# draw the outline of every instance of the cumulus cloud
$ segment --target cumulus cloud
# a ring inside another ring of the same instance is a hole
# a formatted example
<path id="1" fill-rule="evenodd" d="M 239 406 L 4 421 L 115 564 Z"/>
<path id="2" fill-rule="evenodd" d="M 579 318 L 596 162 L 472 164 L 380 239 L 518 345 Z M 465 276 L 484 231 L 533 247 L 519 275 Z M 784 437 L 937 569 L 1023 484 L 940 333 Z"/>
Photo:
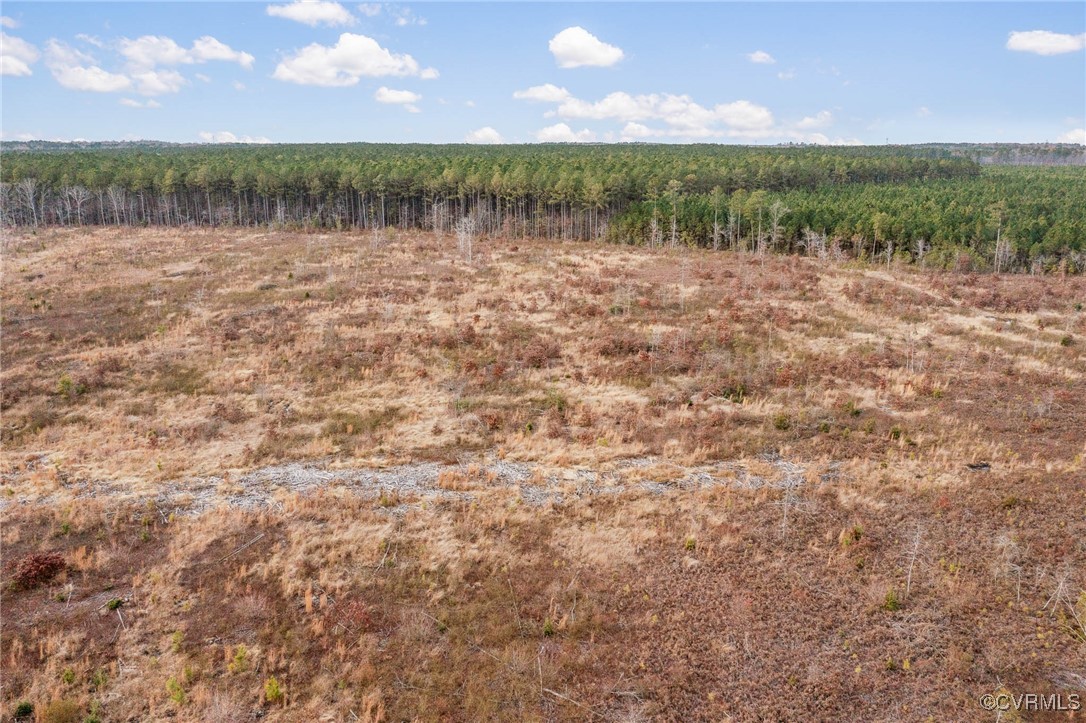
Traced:
<path id="1" fill-rule="evenodd" d="M 382 9 L 380 3 L 362 3 L 357 6 L 358 11 L 367 17 L 374 17 L 380 14 Z"/>
<path id="2" fill-rule="evenodd" d="M 120 104 L 127 107 L 142 109 L 153 109 L 160 108 L 161 104 L 154 100 L 148 100 L 144 102 L 135 99 L 127 98 L 121 98 L 119 101 Z"/>
<path id="3" fill-rule="evenodd" d="M 1073 143 L 1086 145 L 1086 129 L 1082 128 L 1078 128 L 1069 131 L 1058 138 L 1058 142 L 1065 143 Z"/>
<path id="4" fill-rule="evenodd" d="M 135 84 L 135 88 L 140 94 L 151 96 L 175 93 L 189 83 L 179 72 L 172 70 L 147 70 L 131 74 L 131 79 Z"/>
<path id="5" fill-rule="evenodd" d="M 559 87 L 549 83 L 543 85 L 533 86 L 527 89 L 513 92 L 513 99 L 555 103 L 559 103 L 572 97 L 568 90 Z"/>
<path id="6" fill-rule="evenodd" d="M 500 133 L 492 127 L 486 126 L 473 131 L 469 132 L 465 138 L 465 142 L 476 144 L 502 144 L 504 140 Z"/>
<path id="7" fill-rule="evenodd" d="M 340 3 L 320 0 L 297 0 L 292 3 L 284 5 L 270 5 L 265 9 L 268 15 L 287 19 L 315 27 L 322 24 L 330 26 L 345 25 L 353 25 L 357 19 L 344 7 Z"/>
<path id="8" fill-rule="evenodd" d="M 411 55 L 394 53 L 380 46 L 374 39 L 367 36 L 343 32 L 335 45 L 327 46 L 314 43 L 281 60 L 272 76 L 282 81 L 306 85 L 337 87 L 354 86 L 362 77 L 407 76 L 436 77 L 437 71 L 432 69 L 421 70 L 416 60 Z"/>
<path id="9" fill-rule="evenodd" d="M 666 129 L 653 131 L 653 135 L 700 138 L 716 136 L 754 137 L 769 131 L 774 125 L 773 116 L 769 109 L 746 100 L 741 100 L 707 108 L 695 102 L 688 95 L 658 94 L 631 95 L 625 92 L 614 92 L 595 102 L 578 99 L 552 86 L 538 86 L 520 93 L 523 98 L 557 103 L 556 115 L 565 119 L 611 120 L 626 123 L 654 120 L 664 122 Z"/>
<path id="10" fill-rule="evenodd" d="M 251 68 L 255 59 L 253 55 L 245 52 L 235 50 L 211 36 L 203 36 L 194 42 L 191 52 L 191 56 L 195 62 L 218 61 L 235 62 L 247 69 Z"/>
<path id="11" fill-rule="evenodd" d="M 139 68 L 153 68 L 159 65 L 174 66 L 182 64 L 204 63 L 210 61 L 236 62 L 244 68 L 251 68 L 255 59 L 253 55 L 234 49 L 211 36 L 203 36 L 195 41 L 191 49 L 187 49 L 179 45 L 171 38 L 163 36 L 152 36 L 148 35 L 135 39 L 122 38 L 118 45 L 118 50 L 132 66 Z"/>
<path id="12" fill-rule="evenodd" d="M 747 57 L 752 63 L 759 64 L 772 64 L 776 63 L 775 58 L 767 52 L 762 50 L 757 50 L 747 55 Z"/>
<path id="13" fill-rule="evenodd" d="M 271 143 L 270 139 L 260 136 L 256 137 L 244 135 L 240 137 L 229 131 L 223 131 L 213 132 L 203 131 L 198 134 L 200 140 L 207 143 L 231 143 L 264 144 Z"/>
<path id="14" fill-rule="evenodd" d="M 401 105 L 410 112 L 416 113 L 420 111 L 415 104 L 422 99 L 422 95 L 406 90 L 396 90 L 381 86 L 375 93 L 374 97 L 377 102 L 385 104 L 392 104 Z"/>
<path id="15" fill-rule="evenodd" d="M 19 23 L 14 19 L 8 16 L 0 16 L 0 26 L 10 29 L 15 29 L 19 27 Z"/>
<path id="16" fill-rule="evenodd" d="M 1005 47 L 1011 51 L 1029 52 L 1047 56 L 1079 51 L 1086 47 L 1086 33 L 1075 35 L 1058 33 L 1042 30 L 1035 30 L 1031 31 L 1015 31 L 1010 33 Z"/>
<path id="17" fill-rule="evenodd" d="M 32 74 L 30 66 L 39 59 L 40 54 L 36 47 L 30 43 L 19 38 L 0 32 L 0 75 L 21 76 L 28 76 Z M 6 23 L 5 27 L 9 27 Z"/>
<path id="18" fill-rule="evenodd" d="M 596 140 L 596 134 L 588 129 L 584 129 L 578 132 L 574 132 L 567 123 L 559 123 L 554 125 L 544 128 L 536 132 L 535 137 L 541 142 L 590 142 Z"/>
<path id="19" fill-rule="evenodd" d="M 783 139 L 810 143 L 833 144 L 850 144 L 860 142 L 851 138 L 832 138 L 814 131 L 831 126 L 835 120 L 831 111 L 824 110 L 790 123 L 778 123 L 769 108 L 745 99 L 708 106 L 700 104 L 689 96 L 664 93 L 641 94 L 635 95 L 620 91 L 611 93 L 596 101 L 577 98 L 564 88 L 549 83 L 516 91 L 513 97 L 519 100 L 545 102 L 555 106 L 543 117 L 555 117 L 571 122 L 575 120 L 610 121 L 623 124 L 621 131 L 607 131 L 605 138 L 617 138 L 626 142 L 643 139 L 697 139 L 728 138 L 748 140 Z M 567 121 L 543 129 L 536 134 L 540 141 L 594 141 L 597 135 L 586 129 L 575 133 Z"/>
<path id="20" fill-rule="evenodd" d="M 93 57 L 55 39 L 50 39 L 45 45 L 45 62 L 51 73 L 60 85 L 68 89 L 95 92 L 115 92 L 130 89 L 133 84 L 131 79 L 125 75 L 111 73 L 99 67 Z"/>
<path id="21" fill-rule="evenodd" d="M 796 127 L 800 129 L 808 129 L 823 128 L 831 124 L 833 120 L 832 113 L 826 109 L 818 113 L 814 116 L 805 117 L 796 124 Z"/>
<path id="22" fill-rule="evenodd" d="M 624 52 L 619 48 L 604 42 L 580 26 L 574 26 L 562 30 L 549 41 L 549 48 L 561 68 L 573 68 L 585 66 L 609 67 L 624 59 Z"/>

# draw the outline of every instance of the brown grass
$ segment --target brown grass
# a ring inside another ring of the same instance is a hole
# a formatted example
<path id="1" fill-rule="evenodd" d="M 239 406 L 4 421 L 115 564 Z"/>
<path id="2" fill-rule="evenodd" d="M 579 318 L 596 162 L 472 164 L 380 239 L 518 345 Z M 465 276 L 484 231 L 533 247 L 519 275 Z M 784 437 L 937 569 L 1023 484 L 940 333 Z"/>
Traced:
<path id="1" fill-rule="evenodd" d="M 1086 677 L 1085 615 L 1086 451 L 1086 284 L 1082 279 L 941 275 L 694 251 L 671 254 L 624 247 L 484 240 L 473 266 L 462 262 L 453 240 L 403 233 L 374 249 L 363 235 L 112 230 L 4 236 L 2 531 L 4 561 L 61 559 L 64 567 L 30 585 L 16 585 L 13 565 L 3 571 L 3 718 L 22 700 L 55 719 L 306 720 L 973 719 L 985 692 L 1077 693 Z M 255 489 L 262 468 L 306 463 L 328 483 Z M 426 472 L 425 484 L 366 483 L 366 474 L 395 465 Z"/>

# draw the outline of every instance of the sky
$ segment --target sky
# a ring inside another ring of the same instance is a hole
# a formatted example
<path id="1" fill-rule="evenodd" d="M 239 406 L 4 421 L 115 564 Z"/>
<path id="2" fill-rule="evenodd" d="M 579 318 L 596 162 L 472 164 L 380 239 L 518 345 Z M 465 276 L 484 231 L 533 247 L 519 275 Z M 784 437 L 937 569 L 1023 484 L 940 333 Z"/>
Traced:
<path id="1" fill-rule="evenodd" d="M 159 140 L 177 142 L 663 142 L 867 144 L 941 142 L 1086 142 L 1086 2 L 880 2 L 516 3 L 158 2 L 3 2 L 0 6 L 0 132 L 4 140 Z"/>

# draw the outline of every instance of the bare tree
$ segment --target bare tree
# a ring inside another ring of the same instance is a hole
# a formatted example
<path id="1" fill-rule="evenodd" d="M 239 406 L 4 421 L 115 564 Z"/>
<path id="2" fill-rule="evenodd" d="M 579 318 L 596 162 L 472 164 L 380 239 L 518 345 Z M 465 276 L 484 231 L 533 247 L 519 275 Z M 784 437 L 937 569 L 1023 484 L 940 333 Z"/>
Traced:
<path id="1" fill-rule="evenodd" d="M 928 245 L 925 239 L 919 236 L 914 242 L 914 254 L 917 262 L 923 266 L 925 263 L 925 257 L 928 250 Z"/>
<path id="2" fill-rule="evenodd" d="M 33 178 L 25 178 L 18 182 L 15 187 L 19 197 L 31 216 L 31 222 L 33 226 L 38 226 L 37 209 L 37 180 Z"/>
<path id="3" fill-rule="evenodd" d="M 459 250 L 469 263 L 473 263 L 473 245 L 477 227 L 476 219 L 470 215 L 465 215 L 458 220 L 455 225 L 455 232 L 457 237 Z"/>
<path id="4" fill-rule="evenodd" d="M 781 220 L 790 210 L 779 199 L 774 201 L 770 208 L 771 236 L 771 248 L 775 250 L 779 241 L 780 225 Z"/>

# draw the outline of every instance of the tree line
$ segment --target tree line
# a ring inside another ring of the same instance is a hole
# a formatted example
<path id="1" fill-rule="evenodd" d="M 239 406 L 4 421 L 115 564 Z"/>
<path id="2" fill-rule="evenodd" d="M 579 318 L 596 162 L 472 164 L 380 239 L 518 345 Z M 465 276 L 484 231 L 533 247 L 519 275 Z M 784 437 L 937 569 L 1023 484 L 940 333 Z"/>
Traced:
<path id="1" fill-rule="evenodd" d="M 575 239 L 606 238 L 630 243 L 687 244 L 765 251 L 793 252 L 819 247 L 815 237 L 825 236 L 827 248 L 856 256 L 900 255 L 934 262 L 963 250 L 983 259 L 997 256 L 990 246 L 998 245 L 1009 270 L 1040 257 L 1065 259 L 1082 250 L 1082 220 L 1074 215 L 1074 193 L 1082 199 L 1082 168 L 985 169 L 955 147 L 758 147 L 648 144 L 495 146 L 370 144 L 190 146 L 150 145 L 83 147 L 59 144 L 20 151 L 5 144 L 0 172 L 0 222 L 10 225 L 282 225 L 324 228 L 426 228 L 448 233 L 466 216 L 480 233 Z"/>

